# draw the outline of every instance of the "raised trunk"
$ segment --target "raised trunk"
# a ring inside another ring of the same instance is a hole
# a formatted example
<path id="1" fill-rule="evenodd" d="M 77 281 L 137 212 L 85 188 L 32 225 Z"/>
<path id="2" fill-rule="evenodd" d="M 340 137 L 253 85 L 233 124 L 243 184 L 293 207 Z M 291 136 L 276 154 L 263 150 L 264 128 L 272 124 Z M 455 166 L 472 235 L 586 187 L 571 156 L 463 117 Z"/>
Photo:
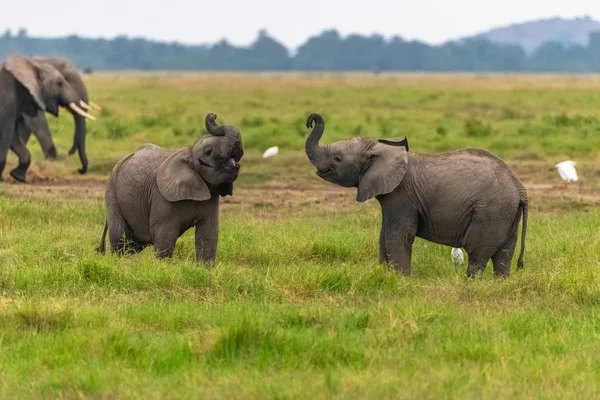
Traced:
<path id="1" fill-rule="evenodd" d="M 217 117 L 215 114 L 211 113 L 206 116 L 205 122 L 205 126 L 207 130 L 211 135 L 216 136 L 223 136 L 227 133 L 226 132 L 223 126 L 218 126 L 215 121 Z"/>
<path id="2" fill-rule="evenodd" d="M 324 122 L 321 116 L 317 114 L 311 114 L 307 120 L 307 126 L 308 128 L 312 127 L 314 121 L 314 127 L 312 131 L 309 135 L 305 143 L 305 150 L 308 157 L 312 164 L 319 169 L 319 165 L 324 156 L 326 149 L 320 146 L 319 142 L 324 132 Z"/>

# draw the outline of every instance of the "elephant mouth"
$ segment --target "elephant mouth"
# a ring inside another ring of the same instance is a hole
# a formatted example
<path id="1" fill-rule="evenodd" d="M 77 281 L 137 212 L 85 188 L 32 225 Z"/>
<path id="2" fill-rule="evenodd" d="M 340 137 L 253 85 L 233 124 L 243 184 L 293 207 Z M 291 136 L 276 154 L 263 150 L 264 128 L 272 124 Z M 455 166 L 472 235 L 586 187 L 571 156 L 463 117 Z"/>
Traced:
<path id="1" fill-rule="evenodd" d="M 235 181 L 239 176 L 239 169 L 238 171 L 234 171 L 228 174 L 228 179 L 227 177 L 226 182 L 231 183 Z"/>
<path id="2" fill-rule="evenodd" d="M 333 169 L 331 168 L 327 168 L 322 170 L 317 170 L 317 175 L 320 177 L 325 179 L 327 177 L 332 175 L 333 171 Z"/>
<path id="3" fill-rule="evenodd" d="M 46 107 L 46 111 L 52 115 L 56 117 L 58 117 L 59 113 L 59 108 L 57 105 L 53 104 L 47 104 Z"/>

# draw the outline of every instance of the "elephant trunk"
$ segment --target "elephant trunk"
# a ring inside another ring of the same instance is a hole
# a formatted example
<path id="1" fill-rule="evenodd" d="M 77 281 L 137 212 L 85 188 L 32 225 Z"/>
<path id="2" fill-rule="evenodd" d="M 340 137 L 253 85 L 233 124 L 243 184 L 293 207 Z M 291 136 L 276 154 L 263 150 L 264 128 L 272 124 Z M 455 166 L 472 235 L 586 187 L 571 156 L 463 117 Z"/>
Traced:
<path id="1" fill-rule="evenodd" d="M 75 128 L 74 141 L 72 151 L 77 150 L 79 155 L 80 160 L 83 167 L 77 171 L 81 174 L 86 174 L 88 167 L 88 161 L 86 153 L 85 145 L 86 137 L 86 120 L 83 116 L 73 113 Z"/>
<path id="2" fill-rule="evenodd" d="M 210 113 L 206 115 L 205 124 L 207 130 L 211 135 L 216 136 L 225 136 L 226 132 L 223 126 L 218 126 L 215 121 L 217 117 L 216 114 Z"/>
<path id="3" fill-rule="evenodd" d="M 237 143 L 241 143 L 241 137 L 240 133 L 236 129 L 229 125 L 218 126 L 215 121 L 217 117 L 215 113 L 208 113 L 205 120 L 205 125 L 207 130 L 211 135 L 216 136 L 226 136 L 232 138 Z"/>
<path id="4" fill-rule="evenodd" d="M 324 132 L 324 121 L 321 115 L 312 113 L 308 118 L 306 124 L 307 128 L 312 128 L 314 122 L 314 127 L 312 131 L 309 135 L 305 143 L 305 151 L 311 163 L 319 170 L 319 165 L 322 161 L 326 151 L 326 147 L 320 147 L 319 142 Z"/>

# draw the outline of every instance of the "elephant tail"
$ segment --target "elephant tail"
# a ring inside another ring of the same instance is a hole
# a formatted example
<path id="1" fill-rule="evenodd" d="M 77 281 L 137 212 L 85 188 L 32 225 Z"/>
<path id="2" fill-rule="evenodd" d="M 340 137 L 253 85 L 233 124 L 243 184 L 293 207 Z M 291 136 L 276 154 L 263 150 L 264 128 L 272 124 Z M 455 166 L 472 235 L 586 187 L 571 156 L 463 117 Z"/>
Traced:
<path id="1" fill-rule="evenodd" d="M 101 239 L 101 241 L 99 247 L 96 248 L 96 251 L 101 254 L 105 254 L 106 248 L 105 244 L 107 229 L 108 231 L 108 225 L 106 220 L 105 223 L 105 224 Z"/>
<path id="2" fill-rule="evenodd" d="M 528 203 L 526 198 L 521 200 L 520 207 L 522 210 L 522 215 L 523 221 L 522 225 L 521 244 L 520 254 L 518 260 L 517 267 L 522 270 L 523 266 L 523 259 L 525 247 L 525 242 L 527 226 L 528 208 Z"/>

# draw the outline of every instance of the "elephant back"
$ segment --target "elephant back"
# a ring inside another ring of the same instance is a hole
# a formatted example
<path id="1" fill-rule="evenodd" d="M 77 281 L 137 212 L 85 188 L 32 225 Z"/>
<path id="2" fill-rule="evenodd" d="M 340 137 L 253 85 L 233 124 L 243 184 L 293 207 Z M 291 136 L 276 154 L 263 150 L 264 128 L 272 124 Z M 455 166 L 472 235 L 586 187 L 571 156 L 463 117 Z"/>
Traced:
<path id="1" fill-rule="evenodd" d="M 175 152 L 176 150 L 166 149 L 150 143 L 141 146 L 136 152 L 131 154 L 120 161 L 115 167 L 117 175 L 127 175 L 118 179 L 133 183 L 137 183 L 156 175 L 156 171 L 163 161 Z"/>

